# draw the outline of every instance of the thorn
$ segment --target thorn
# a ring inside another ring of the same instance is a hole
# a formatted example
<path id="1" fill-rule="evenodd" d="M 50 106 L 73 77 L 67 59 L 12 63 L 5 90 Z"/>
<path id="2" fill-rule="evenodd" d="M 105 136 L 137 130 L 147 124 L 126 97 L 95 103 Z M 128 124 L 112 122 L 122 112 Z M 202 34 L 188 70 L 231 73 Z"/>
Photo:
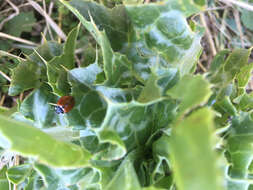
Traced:
<path id="1" fill-rule="evenodd" d="M 48 103 L 49 105 L 58 106 L 57 104 L 53 103 Z"/>
<path id="2" fill-rule="evenodd" d="M 44 63 L 46 65 L 47 65 L 47 61 L 41 56 L 40 55 L 35 48 L 34 50 L 33 48 L 34 51 L 40 58 Z"/>
<path id="3" fill-rule="evenodd" d="M 64 66 L 65 65 L 60 65 L 65 71 L 69 72 L 69 69 Z"/>
<path id="4" fill-rule="evenodd" d="M 43 38 L 43 43 L 47 43 L 47 40 L 44 34 L 41 32 L 42 40 Z"/>

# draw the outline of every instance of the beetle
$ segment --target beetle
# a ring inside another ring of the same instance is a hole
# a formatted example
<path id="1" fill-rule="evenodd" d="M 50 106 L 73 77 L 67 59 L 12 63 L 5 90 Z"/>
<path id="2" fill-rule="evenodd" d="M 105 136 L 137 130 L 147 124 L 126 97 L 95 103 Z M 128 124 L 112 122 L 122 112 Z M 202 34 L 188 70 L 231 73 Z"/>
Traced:
<path id="1" fill-rule="evenodd" d="M 70 111 L 71 111 L 75 104 L 75 101 L 73 96 L 63 96 L 57 101 L 57 105 L 55 107 L 55 111 L 57 114 L 61 114 L 68 113 Z"/>

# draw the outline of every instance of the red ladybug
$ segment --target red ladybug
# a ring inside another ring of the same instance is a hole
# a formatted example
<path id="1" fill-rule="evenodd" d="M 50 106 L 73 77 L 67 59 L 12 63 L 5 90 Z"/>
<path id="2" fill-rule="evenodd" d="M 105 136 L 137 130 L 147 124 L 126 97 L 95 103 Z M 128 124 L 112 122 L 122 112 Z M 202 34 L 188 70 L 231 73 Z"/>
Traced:
<path id="1" fill-rule="evenodd" d="M 55 112 L 58 114 L 68 113 L 74 106 L 75 102 L 74 97 L 72 96 L 62 96 L 58 101 L 56 106 L 55 107 Z"/>

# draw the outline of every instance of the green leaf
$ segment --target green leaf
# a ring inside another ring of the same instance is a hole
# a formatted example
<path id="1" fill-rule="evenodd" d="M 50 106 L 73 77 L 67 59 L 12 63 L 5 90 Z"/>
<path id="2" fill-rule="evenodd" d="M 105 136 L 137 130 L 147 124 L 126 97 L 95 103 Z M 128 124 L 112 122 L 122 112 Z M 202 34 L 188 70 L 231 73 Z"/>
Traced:
<path id="1" fill-rule="evenodd" d="M 8 178 L 12 183 L 17 184 L 22 183 L 20 182 L 24 181 L 31 171 L 32 168 L 31 165 L 27 164 L 23 164 L 23 165 L 14 166 L 8 169 L 6 173 Z"/>
<path id="2" fill-rule="evenodd" d="M 42 85 L 42 86 L 28 95 L 21 104 L 19 112 L 26 118 L 32 121 L 34 126 L 38 127 L 39 128 L 46 128 L 58 125 L 66 126 L 67 124 L 62 118 L 55 113 L 54 108 L 53 106 L 48 103 L 56 103 L 57 99 L 55 95 L 53 94 L 51 89 L 49 85 L 45 84 Z"/>
<path id="3" fill-rule="evenodd" d="M 210 70 L 209 68 L 209 73 L 211 73 L 211 75 L 217 74 L 217 72 L 221 69 L 219 68 L 223 67 L 226 59 L 226 56 L 231 52 L 228 50 L 224 50 L 220 51 L 220 52 L 216 54 L 211 63 Z"/>
<path id="4" fill-rule="evenodd" d="M 33 11 L 29 11 L 31 12 L 21 12 L 16 16 L 11 19 L 11 20 L 6 23 L 4 27 L 4 31 L 10 35 L 16 36 L 18 37 L 20 36 L 22 32 L 31 32 L 32 30 L 32 28 L 36 21 Z"/>
<path id="5" fill-rule="evenodd" d="M 78 34 L 80 26 L 79 24 L 76 28 L 75 28 L 70 32 L 64 45 L 63 52 L 60 56 L 57 56 L 47 63 L 46 62 L 48 78 L 48 82 L 53 89 L 54 93 L 58 94 L 60 96 L 68 95 L 70 92 L 70 84 L 68 83 L 67 76 L 67 70 L 73 69 L 75 66 L 75 60 L 74 53 L 76 41 Z"/>
<path id="6" fill-rule="evenodd" d="M 253 122 L 252 118 L 249 113 L 241 112 L 239 116 L 234 117 L 230 126 L 229 135 L 227 139 L 226 148 L 230 157 L 229 161 L 230 165 L 228 172 L 229 181 L 229 185 L 237 187 L 239 189 L 245 189 L 250 183 L 251 177 L 249 173 L 250 168 L 249 168 L 252 161 L 252 156 L 253 150 L 252 146 Z"/>
<path id="7" fill-rule="evenodd" d="M 152 146 L 153 148 L 153 153 L 158 155 L 164 157 L 169 160 L 170 150 L 170 146 L 169 141 L 170 143 L 170 137 L 164 134 L 164 135 L 161 136 L 158 140 L 154 142 Z"/>
<path id="8" fill-rule="evenodd" d="M 27 183 L 25 183 L 24 188 L 24 190 L 33 190 L 42 189 L 40 188 L 44 187 L 44 185 L 42 180 L 38 174 L 33 169 L 31 175 L 26 178 L 27 179 Z M 20 186 L 23 186 L 23 184 L 20 184 Z"/>
<path id="9" fill-rule="evenodd" d="M 219 67 L 219 71 L 212 75 L 210 78 L 211 83 L 213 83 L 220 88 L 220 92 L 230 84 L 240 72 L 245 72 L 243 68 L 248 65 L 248 59 L 251 52 L 251 49 L 235 49 L 228 57 L 225 62 L 223 62 L 222 66 Z"/>
<path id="10" fill-rule="evenodd" d="M 111 88 L 100 85 L 94 86 L 95 77 L 101 70 L 95 63 L 85 68 L 71 69 L 69 77 L 72 87 L 73 96 L 77 99 L 75 108 L 69 113 L 67 117 L 71 125 L 83 130 L 91 136 L 97 135 L 96 143 L 99 144 L 97 141 L 109 145 L 104 150 L 99 149 L 95 146 L 93 149 L 100 151 L 96 154 L 96 159 L 101 159 L 111 160 L 118 159 L 125 155 L 126 151 L 126 147 L 130 149 L 136 146 L 141 146 L 148 138 L 151 134 L 153 125 L 151 121 L 156 120 L 156 129 L 158 129 L 166 126 L 171 122 L 175 116 L 175 102 L 170 100 L 155 99 L 154 101 L 144 104 L 134 101 L 140 93 L 140 88 L 123 90 L 118 88 Z M 174 72 L 174 75 L 168 76 L 168 78 L 173 78 L 177 72 Z M 83 145 L 85 148 L 87 141 L 83 140 Z M 165 80 L 165 85 L 162 82 L 158 84 L 166 86 L 167 84 Z M 159 112 L 164 109 L 164 114 Z M 91 146 L 87 144 L 87 148 Z"/>
<path id="11" fill-rule="evenodd" d="M 184 120 L 174 127 L 172 131 L 171 140 L 171 154 L 172 164 L 176 185 L 179 190 L 219 190 L 223 189 L 222 184 L 221 171 L 219 171 L 217 163 L 217 156 L 213 150 L 214 142 L 212 138 L 213 132 L 213 113 L 207 108 L 203 108 L 194 112 Z"/>
<path id="12" fill-rule="evenodd" d="M 243 11 L 241 11 L 241 20 L 245 27 L 251 30 L 252 32 L 253 30 L 253 25 L 251 21 L 253 17 L 253 16 L 252 12 L 247 10 L 243 9 Z"/>
<path id="13" fill-rule="evenodd" d="M 157 65 L 160 67 L 167 68 L 171 66 L 179 68 L 180 74 L 184 75 L 191 72 L 200 54 L 201 49 L 200 42 L 200 35 L 192 32 L 187 23 L 185 17 L 184 12 L 173 10 L 174 6 L 178 6 L 179 9 L 183 7 L 176 2 L 178 1 L 168 1 L 167 3 L 139 5 L 130 5 L 125 7 L 134 27 L 135 33 L 132 39 L 135 43 L 130 44 L 129 52 L 127 53 L 130 60 L 135 63 L 134 69 L 140 76 L 140 69 L 148 71 L 148 67 L 153 67 Z M 185 7 L 186 11 L 189 7 Z M 154 62 L 158 62 L 155 65 Z M 186 4 L 187 1 L 183 2 Z"/>
<path id="14" fill-rule="evenodd" d="M 40 77 L 39 72 L 40 74 L 40 68 L 37 67 L 37 65 L 30 61 L 24 61 L 26 62 L 21 62 L 16 68 L 12 70 L 12 81 L 9 90 L 9 95 L 13 96 L 18 94 L 26 90 L 39 87 L 40 83 Z"/>
<path id="15" fill-rule="evenodd" d="M 68 78 L 73 78 L 77 81 L 84 84 L 90 88 L 92 88 L 93 85 L 95 85 L 95 81 L 98 74 L 100 74 L 103 70 L 99 67 L 97 63 L 96 62 L 92 64 L 91 64 L 88 66 L 83 68 L 79 68 L 73 69 L 69 72 L 70 77 Z"/>
<path id="16" fill-rule="evenodd" d="M 151 187 L 141 188 L 144 190 L 164 190 L 164 188 L 159 188 L 152 186 Z"/>
<path id="17" fill-rule="evenodd" d="M 21 61 L 12 71 L 12 75 L 11 77 L 12 79 L 9 90 L 9 95 L 14 96 L 26 90 L 33 88 L 38 88 L 41 84 L 42 81 L 47 81 L 46 70 L 46 66 L 39 56 L 35 53 L 35 52 L 30 55 L 26 61 Z M 41 46 L 36 49 L 36 50 L 40 55 L 42 57 L 47 61 L 48 61 L 54 57 L 52 56 L 57 56 L 61 51 L 60 45 L 52 42 L 46 42 Z"/>
<path id="18" fill-rule="evenodd" d="M 224 70 L 227 74 L 228 77 L 227 80 L 233 79 L 238 72 L 239 71 L 240 71 L 242 67 L 248 64 L 248 60 L 251 52 L 251 49 L 236 49 L 230 54 L 226 61 L 224 66 Z"/>
<path id="19" fill-rule="evenodd" d="M 130 4 L 141 4 L 144 2 L 141 0 L 123 0 L 123 4 L 127 5 Z"/>
<path id="20" fill-rule="evenodd" d="M 43 179 L 48 189 L 61 189 L 69 187 L 69 186 L 81 183 L 82 180 L 86 180 L 86 187 L 88 187 L 88 186 L 96 183 L 99 182 L 100 178 L 100 174 L 99 174 L 98 170 L 90 168 L 82 168 L 69 170 L 55 169 L 46 166 L 42 164 L 36 163 L 34 166 L 35 169 Z"/>
<path id="21" fill-rule="evenodd" d="M 142 103 L 150 102 L 150 101 L 158 99 L 162 97 L 161 91 L 157 84 L 156 85 L 157 79 L 157 77 L 153 74 L 152 73 L 146 84 L 139 97 L 138 96 L 138 101 Z"/>
<path id="22" fill-rule="evenodd" d="M 181 102 L 179 108 L 181 113 L 187 112 L 188 110 L 193 108 L 199 105 L 206 103 L 209 98 L 211 94 L 210 84 L 200 75 L 194 76 L 186 75 L 181 79 L 177 85 L 176 85 L 171 89 L 167 91 L 167 94 L 171 96 L 172 98 L 179 99 Z"/>
<path id="23" fill-rule="evenodd" d="M 7 168 L 5 165 L 0 171 L 0 188 L 4 190 L 4 189 L 8 190 L 9 188 L 9 182 L 6 175 Z"/>
<path id="24" fill-rule="evenodd" d="M 137 175 L 131 162 L 131 161 L 126 158 L 122 163 L 115 174 L 111 180 L 111 181 L 105 188 L 105 190 L 116 190 L 120 188 L 118 187 L 123 187 L 124 189 L 125 190 L 130 190 L 132 189 L 141 190 L 140 184 L 139 184 Z M 130 174 L 132 175 L 127 175 Z"/>
<path id="25" fill-rule="evenodd" d="M 179 73 L 177 69 L 172 68 L 170 69 L 166 69 L 156 70 L 152 72 L 151 72 L 150 76 L 145 85 L 145 86 L 142 91 L 138 98 L 138 101 L 142 103 L 146 103 L 154 101 L 163 97 L 165 93 L 168 89 L 173 87 L 178 81 L 179 77 Z"/>
<path id="26" fill-rule="evenodd" d="M 76 15 L 102 48 L 104 61 L 105 72 L 109 81 L 109 85 L 113 86 L 117 83 L 116 79 L 122 78 L 122 81 L 131 80 L 132 67 L 137 78 L 142 81 L 146 81 L 149 75 L 151 67 L 154 67 L 154 63 L 158 58 L 158 66 L 166 70 L 169 66 L 167 62 L 180 69 L 180 73 L 183 75 L 192 72 L 198 57 L 199 57 L 201 48 L 200 43 L 200 35 L 192 33 L 192 32 L 188 26 L 184 16 L 180 11 L 175 11 L 171 10 L 171 4 L 167 3 L 164 5 L 156 4 L 136 6 L 126 6 L 127 14 L 131 19 L 134 28 L 136 32 L 132 32 L 132 27 L 128 20 L 122 22 L 127 22 L 127 26 L 122 35 L 127 32 L 128 38 L 132 41 L 122 49 L 122 53 L 125 53 L 128 59 L 120 54 L 114 53 L 110 49 L 110 43 L 113 48 L 114 39 L 110 38 L 111 33 L 108 33 L 105 28 L 105 32 L 99 32 L 99 26 L 103 25 L 100 20 L 101 15 L 95 16 L 91 13 L 91 19 L 87 13 L 90 12 L 94 12 L 96 6 L 99 10 L 103 9 L 102 13 L 104 19 L 109 18 L 105 16 L 109 10 L 96 5 L 91 3 L 89 11 L 87 9 L 88 2 L 72 1 L 69 3 L 62 1 L 61 2 Z M 143 25 L 143 29 L 137 24 Z M 133 67 L 129 64 L 134 62 Z M 175 0 L 171 3 L 177 4 Z M 150 19 L 150 15 L 155 18 Z M 190 3 L 194 8 L 194 4 Z M 116 8 L 111 11 L 116 11 Z M 150 14 L 147 17 L 146 13 Z"/>
<path id="27" fill-rule="evenodd" d="M 0 106 L 0 114 L 3 115 L 7 116 L 8 118 L 10 116 L 17 111 L 17 106 L 13 106 L 12 108 L 8 108 Z"/>
<path id="28" fill-rule="evenodd" d="M 8 148 L 21 154 L 21 155 L 34 157 L 38 159 L 41 163 L 47 164 L 53 167 L 70 168 L 77 168 L 82 166 L 86 166 L 89 164 L 88 162 L 91 156 L 89 152 L 83 149 L 76 145 L 55 140 L 54 138 L 50 136 L 36 128 L 30 126 L 26 124 L 14 121 L 10 119 L 0 116 L 1 146 Z"/>
<path id="29" fill-rule="evenodd" d="M 244 94 L 233 100 L 234 103 L 239 104 L 239 106 L 240 110 L 245 111 L 249 111 L 253 109 L 253 93 L 249 93 L 251 94 Z"/>
<path id="30" fill-rule="evenodd" d="M 69 2 L 66 2 L 61 0 L 61 2 L 73 12 L 79 19 L 82 23 L 82 19 L 80 19 L 80 16 L 84 17 L 84 19 L 88 21 L 90 20 L 90 15 L 93 19 L 95 24 L 98 28 L 100 30 L 104 30 L 111 44 L 112 49 L 116 51 L 120 50 L 124 44 L 128 41 L 129 25 L 129 19 L 123 6 L 118 6 L 112 9 L 110 9 L 99 4 L 95 2 L 84 0 L 86 1 L 78 0 L 73 0 Z M 87 28 L 90 33 L 91 31 Z"/>
<path id="31" fill-rule="evenodd" d="M 253 63 L 246 65 L 241 68 L 239 73 L 236 75 L 235 79 L 237 79 L 237 84 L 238 88 L 245 88 L 249 81 L 251 77 L 251 73 L 253 69 Z"/>
<path id="32" fill-rule="evenodd" d="M 111 47 L 111 45 L 106 35 L 105 31 L 99 31 L 99 29 L 95 24 L 97 17 L 94 17 L 94 21 L 92 15 L 92 13 L 88 19 L 86 15 L 82 16 L 84 15 L 80 14 L 85 12 L 81 9 L 82 13 L 79 12 L 80 6 L 79 9 L 76 9 L 70 5 L 74 4 L 75 5 L 81 3 L 81 5 L 85 6 L 86 7 L 87 6 L 85 1 L 81 2 L 71 1 L 71 4 L 63 1 L 61 2 L 67 7 L 79 18 L 81 22 L 86 28 L 94 37 L 101 47 L 102 51 L 104 66 L 104 71 L 107 79 L 106 84 L 106 85 L 111 86 L 116 86 L 122 83 L 125 85 L 129 79 L 130 78 L 132 78 L 131 69 L 131 64 L 128 60 L 124 55 L 118 53 L 114 53 Z M 90 5 L 91 7 L 96 5 L 96 3 Z M 99 4 L 99 9 L 102 8 Z M 91 22 L 87 21 L 91 19 Z"/>

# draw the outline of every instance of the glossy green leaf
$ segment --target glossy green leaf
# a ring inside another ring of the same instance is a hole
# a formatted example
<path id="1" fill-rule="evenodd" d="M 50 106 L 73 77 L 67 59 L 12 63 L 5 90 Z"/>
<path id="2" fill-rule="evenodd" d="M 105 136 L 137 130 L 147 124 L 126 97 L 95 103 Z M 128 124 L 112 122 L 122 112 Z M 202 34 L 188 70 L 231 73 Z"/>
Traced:
<path id="1" fill-rule="evenodd" d="M 40 189 L 44 187 L 43 181 L 39 175 L 38 175 L 36 171 L 32 170 L 31 175 L 30 174 L 27 178 L 26 177 L 27 181 L 24 185 L 22 184 L 19 185 L 21 186 L 25 189 L 23 190 L 35 190 Z"/>
<path id="2" fill-rule="evenodd" d="M 171 152 L 170 147 L 169 141 L 170 143 L 170 137 L 164 134 L 163 136 L 158 139 L 158 140 L 154 142 L 152 146 L 153 146 L 153 149 L 154 153 L 165 158 L 169 160 L 170 150 Z"/>
<path id="3" fill-rule="evenodd" d="M 246 65 L 242 67 L 240 71 L 236 76 L 237 82 L 237 86 L 240 88 L 245 88 L 249 81 L 251 77 L 251 73 L 253 69 L 253 63 Z"/>
<path id="4" fill-rule="evenodd" d="M 224 70 L 227 74 L 228 76 L 227 80 L 230 80 L 230 76 L 231 78 L 232 80 L 234 76 L 235 78 L 236 73 L 238 73 L 238 69 L 240 70 L 242 67 L 248 64 L 248 60 L 251 52 L 251 49 L 245 50 L 247 49 L 236 49 L 231 53 L 226 61 L 224 66 Z M 230 75 L 229 74 L 230 72 Z"/>
<path id="5" fill-rule="evenodd" d="M 197 106 L 203 104 L 207 101 L 211 94 L 210 84 L 200 75 L 194 76 L 186 75 L 180 80 L 178 84 L 173 87 L 173 88 L 167 91 L 167 94 L 176 99 L 182 100 L 181 101 L 180 106 L 179 108 L 181 113 L 188 111 L 188 110 Z"/>
<path id="6" fill-rule="evenodd" d="M 138 101 L 142 103 L 145 103 L 154 101 L 163 97 L 166 91 L 170 88 L 171 88 L 178 82 L 179 78 L 179 73 L 177 69 L 172 68 L 170 69 L 164 69 L 153 71 L 150 75 L 150 76 L 145 85 L 145 86 L 142 91 L 138 98 Z"/>
<path id="7" fill-rule="evenodd" d="M 143 3 L 142 0 L 123 0 L 123 4 L 127 5 L 130 4 L 142 4 Z"/>
<path id="8" fill-rule="evenodd" d="M 231 52 L 228 50 L 224 50 L 220 51 L 220 52 L 216 54 L 211 63 L 210 70 L 209 68 L 209 73 L 211 73 L 213 75 L 219 71 L 222 66 L 223 68 L 226 58 L 226 56 Z"/>
<path id="9" fill-rule="evenodd" d="M 146 84 L 139 97 L 138 96 L 138 101 L 143 103 L 158 99 L 162 97 L 161 91 L 156 83 L 157 82 L 156 78 L 157 79 L 155 75 L 153 74 L 152 73 Z"/>
<path id="10" fill-rule="evenodd" d="M 239 104 L 239 106 L 242 111 L 249 111 L 253 109 L 253 93 L 249 93 L 251 94 L 244 94 L 241 96 L 233 100 L 234 103 Z"/>
<path id="11" fill-rule="evenodd" d="M 96 183 L 99 182 L 100 178 L 100 174 L 99 174 L 98 170 L 90 168 L 82 168 L 69 170 L 55 169 L 46 166 L 41 164 L 36 163 L 34 166 L 35 170 L 41 175 L 48 189 L 62 189 L 76 184 L 81 183 L 80 180 L 86 180 L 86 187 L 88 187 L 88 186 Z"/>
<path id="12" fill-rule="evenodd" d="M 95 24 L 97 17 L 92 18 L 92 14 L 88 16 L 90 16 L 90 18 L 86 18 L 87 16 L 86 17 L 82 15 L 84 11 L 84 10 L 75 9 L 75 8 L 71 6 L 74 2 L 75 6 L 77 4 L 85 5 L 88 2 L 83 1 L 83 4 L 79 1 L 78 3 L 72 0 L 71 4 L 70 4 L 66 2 L 62 1 L 64 4 L 66 6 L 79 18 L 81 22 L 86 28 L 94 37 L 102 49 L 103 60 L 104 64 L 104 71 L 107 79 L 106 84 L 110 86 L 116 86 L 120 84 L 121 83 L 126 84 L 124 83 L 128 84 L 127 80 L 128 81 L 132 74 L 131 73 L 131 64 L 128 60 L 124 55 L 118 53 L 114 53 L 111 47 L 111 45 L 106 35 L 105 31 L 100 31 L 98 27 Z M 87 21 L 91 19 L 91 22 Z M 91 4 L 92 8 L 93 4 Z M 95 2 L 94 5 L 96 4 Z"/>
<path id="13" fill-rule="evenodd" d="M 95 2 L 84 0 L 86 1 L 76 0 L 72 0 L 68 2 L 68 3 L 61 0 L 61 2 L 71 10 L 80 20 L 82 23 L 82 19 L 80 19 L 80 16 L 84 17 L 84 19 L 88 21 L 90 20 L 90 16 L 93 18 L 94 22 L 99 30 L 105 30 L 105 32 L 111 44 L 113 50 L 118 50 L 122 49 L 122 47 L 127 40 L 129 29 L 129 22 L 128 17 L 123 6 L 118 6 L 112 9 L 110 9 L 99 4 Z M 88 28 L 87 29 L 91 32 Z"/>
<path id="14" fill-rule="evenodd" d="M 172 155 L 171 153 L 172 164 L 176 185 L 179 190 L 204 190 L 202 189 L 211 190 L 219 190 L 224 189 L 222 186 L 222 182 L 221 171 L 219 171 L 217 164 L 217 157 L 214 151 L 212 150 L 214 145 L 213 132 L 213 113 L 207 108 L 203 108 L 194 112 L 184 120 L 174 127 L 172 132 L 171 139 L 171 143 Z"/>
<path id="15" fill-rule="evenodd" d="M 22 103 L 19 110 L 22 115 L 33 122 L 33 125 L 39 128 L 45 128 L 52 127 L 56 125 L 67 125 L 65 121 L 59 116 L 55 113 L 54 108 L 55 107 L 51 105 L 48 103 L 52 103 L 56 104 L 57 100 L 56 96 L 53 94 L 51 89 L 49 85 L 44 84 L 38 89 L 29 94 Z"/>
<path id="16" fill-rule="evenodd" d="M 76 41 L 77 36 L 79 31 L 80 25 L 79 25 L 70 32 L 64 45 L 63 51 L 62 55 L 54 57 L 53 59 L 46 64 L 47 68 L 48 80 L 48 82 L 53 89 L 54 93 L 58 94 L 60 96 L 68 95 L 70 92 L 70 86 L 67 80 L 67 70 L 73 69 L 75 66 L 75 60 L 74 53 Z"/>
<path id="17" fill-rule="evenodd" d="M 171 10 L 173 6 L 180 8 L 185 5 L 176 3 L 176 1 L 165 3 L 165 5 L 155 4 L 137 6 L 135 5 L 126 6 L 126 14 L 130 17 L 131 23 L 126 19 L 121 22 L 126 22 L 126 28 L 122 34 L 127 34 L 132 43 L 128 44 L 122 49 L 122 53 L 125 53 L 128 59 L 120 54 L 116 54 L 112 52 L 105 34 L 107 35 L 112 47 L 115 40 L 110 38 L 110 32 L 109 34 L 105 28 L 105 33 L 99 31 L 101 25 L 105 25 L 101 21 L 101 15 L 95 16 L 93 19 L 93 11 L 102 9 L 103 19 L 111 20 L 105 15 L 110 14 L 110 10 L 85 1 L 72 1 L 69 3 L 62 1 L 62 3 L 72 11 L 80 20 L 85 27 L 93 36 L 103 49 L 103 53 L 105 72 L 109 81 L 109 85 L 115 84 L 115 79 L 120 80 L 119 77 L 126 77 L 121 80 L 125 80 L 131 75 L 131 66 L 133 68 L 135 76 L 143 82 L 147 79 L 150 73 L 150 67 L 154 67 L 156 62 L 159 68 L 167 69 L 171 63 L 175 67 L 180 68 L 180 73 L 184 75 L 193 71 L 201 50 L 200 43 L 200 35 L 193 33 L 189 28 L 182 12 Z M 87 9 L 88 3 L 90 6 L 90 12 L 91 18 L 87 14 Z M 199 5 L 190 3 L 193 7 L 197 8 Z M 131 32 L 133 26 L 136 32 Z M 120 7 L 117 7 L 111 11 L 115 11 Z M 134 63 L 133 66 L 130 65 L 129 61 Z M 152 15 L 153 19 L 150 19 L 150 15 Z M 92 17 L 93 22 L 89 22 Z M 114 66 L 118 64 L 118 68 Z M 155 22 L 157 20 L 160 22 Z"/>
<path id="18" fill-rule="evenodd" d="M 164 190 L 164 188 L 159 188 L 155 187 L 151 186 L 153 187 L 141 188 L 144 190 Z"/>
<path id="19" fill-rule="evenodd" d="M 0 188 L 4 190 L 6 189 L 7 190 L 9 189 L 9 182 L 6 175 L 7 168 L 5 165 L 0 171 Z"/>
<path id="20" fill-rule="evenodd" d="M 229 50 L 221 51 L 213 60 L 210 70 L 206 75 L 210 83 L 202 75 L 193 75 L 201 52 L 200 39 L 204 32 L 194 23 L 189 21 L 188 17 L 203 10 L 205 6 L 205 0 L 165 0 L 152 2 L 145 4 L 114 0 L 95 1 L 81 0 L 60 1 L 67 9 L 73 13 L 94 39 L 79 35 L 78 42 L 82 41 L 77 48 L 84 48 L 84 60 L 80 68 L 75 68 L 74 50 L 80 25 L 72 30 L 64 44 L 46 42 L 27 58 L 27 62 L 22 62 L 13 70 L 11 88 L 15 94 L 34 88 L 25 98 L 13 116 L 19 123 L 0 117 L 1 145 L 9 145 L 10 149 L 20 153 L 33 168 L 29 174 L 10 176 L 15 183 L 19 183 L 18 188 L 28 190 L 42 190 L 46 189 L 65 190 L 137 189 L 222 190 L 227 182 L 227 189 L 248 190 L 252 188 L 252 168 L 250 147 L 245 154 L 242 148 L 233 152 L 234 148 L 242 144 L 233 142 L 235 121 L 246 120 L 239 110 L 243 110 L 252 121 L 252 94 L 247 94 L 245 89 L 252 70 L 252 64 L 247 64 L 252 49 L 236 49 L 231 54 Z M 57 103 L 57 95 L 72 95 L 76 104 L 70 112 L 57 115 L 50 103 Z M 246 139 L 250 142 L 249 122 L 239 122 L 240 130 L 247 130 L 247 135 L 240 136 L 245 147 L 250 145 L 245 143 Z M 34 71 L 37 78 L 32 81 L 26 81 L 27 74 L 20 67 L 28 67 L 33 66 L 29 71 Z M 223 168 L 224 177 L 219 169 L 217 152 L 225 152 Z M 246 175 L 238 178 L 232 175 L 240 173 Z M 219 141 L 215 142 L 215 135 L 219 136 Z M 243 154 L 240 158 L 236 157 L 238 152 Z M 217 126 L 218 131 L 214 131 L 214 122 Z M 230 127 L 230 117 L 234 118 Z M 216 111 L 214 116 L 211 107 Z"/>
<path id="21" fill-rule="evenodd" d="M 158 67 L 167 68 L 171 66 L 179 68 L 180 74 L 184 75 L 191 72 L 199 56 L 201 50 L 200 41 L 200 35 L 192 32 L 189 27 L 185 19 L 184 11 L 172 9 L 175 7 L 182 8 L 177 1 L 167 1 L 166 3 L 162 3 L 141 5 L 130 5 L 125 7 L 135 29 L 135 33 L 132 39 L 136 42 L 131 44 L 128 51 L 128 58 L 135 63 L 134 69 L 141 79 L 146 80 L 141 74 L 148 71 L 149 67 Z"/>
<path id="22" fill-rule="evenodd" d="M 229 113 L 231 115 L 235 115 L 237 112 L 236 108 L 235 108 L 230 99 L 228 96 L 225 96 L 224 98 L 216 102 L 213 106 L 215 109 L 216 110 L 222 113 L 222 112 L 225 113 Z"/>
<path id="23" fill-rule="evenodd" d="M 10 119 L 0 116 L 1 147 L 9 148 L 13 151 L 15 151 L 25 156 L 29 156 L 37 158 L 41 163 L 44 163 L 54 167 L 69 168 L 75 168 L 88 165 L 88 162 L 91 156 L 89 152 L 83 149 L 76 145 L 55 140 L 54 138 L 39 130 L 26 124 L 14 121 Z"/>
<path id="24" fill-rule="evenodd" d="M 32 168 L 31 165 L 27 164 L 23 164 L 23 165 L 14 166 L 8 169 L 6 174 L 7 174 L 8 179 L 13 183 L 16 184 L 18 184 L 25 180 L 25 179 L 29 174 L 30 173 Z"/>
<path id="25" fill-rule="evenodd" d="M 250 179 L 251 181 L 251 176 L 249 172 L 250 168 L 249 168 L 252 161 L 252 142 L 253 122 L 252 118 L 249 113 L 241 112 L 239 116 L 233 118 L 230 128 L 229 133 L 227 140 L 226 147 L 228 151 L 230 159 L 227 161 L 231 164 L 228 171 L 228 185 L 232 187 L 237 187 L 237 189 L 245 189 L 251 184 Z"/>
<path id="26" fill-rule="evenodd" d="M 225 87 L 224 88 L 235 79 L 236 75 L 237 75 L 245 69 L 243 69 L 248 63 L 249 56 L 251 52 L 251 49 L 235 49 L 228 57 L 225 62 L 223 62 L 222 66 L 219 67 L 219 71 L 214 74 L 210 77 L 212 83 L 216 84 L 214 85 L 219 85 L 219 87 L 222 91 L 222 89 L 221 87 Z"/>
<path id="27" fill-rule="evenodd" d="M 125 159 L 127 160 L 124 160 L 118 169 L 111 181 L 105 188 L 105 190 L 116 190 L 120 187 L 123 187 L 124 189 L 125 190 L 129 190 L 134 189 L 139 190 L 141 189 L 140 185 L 138 181 L 138 178 L 136 174 L 132 164 L 130 161 L 131 160 Z M 127 175 L 130 174 L 132 175 Z"/>
<path id="28" fill-rule="evenodd" d="M 86 133 L 92 134 L 96 134 L 100 143 L 110 143 L 110 146 L 98 153 L 96 157 L 111 160 L 120 158 L 125 155 L 127 146 L 128 150 L 145 142 L 151 133 L 152 129 L 152 122 L 154 119 L 157 123 L 156 127 L 157 129 L 168 125 L 175 116 L 175 105 L 174 101 L 158 99 L 154 99 L 154 101 L 145 104 L 134 101 L 141 91 L 137 89 L 125 90 L 117 88 L 111 88 L 99 85 L 94 86 L 95 75 L 101 71 L 94 63 L 86 68 L 79 68 L 70 71 L 70 81 L 72 85 L 73 96 L 76 98 L 76 106 L 67 116 L 71 124 L 79 128 L 85 129 Z M 157 110 L 164 110 L 165 112 L 160 114 Z M 98 148 L 94 147 L 95 151 Z"/>

